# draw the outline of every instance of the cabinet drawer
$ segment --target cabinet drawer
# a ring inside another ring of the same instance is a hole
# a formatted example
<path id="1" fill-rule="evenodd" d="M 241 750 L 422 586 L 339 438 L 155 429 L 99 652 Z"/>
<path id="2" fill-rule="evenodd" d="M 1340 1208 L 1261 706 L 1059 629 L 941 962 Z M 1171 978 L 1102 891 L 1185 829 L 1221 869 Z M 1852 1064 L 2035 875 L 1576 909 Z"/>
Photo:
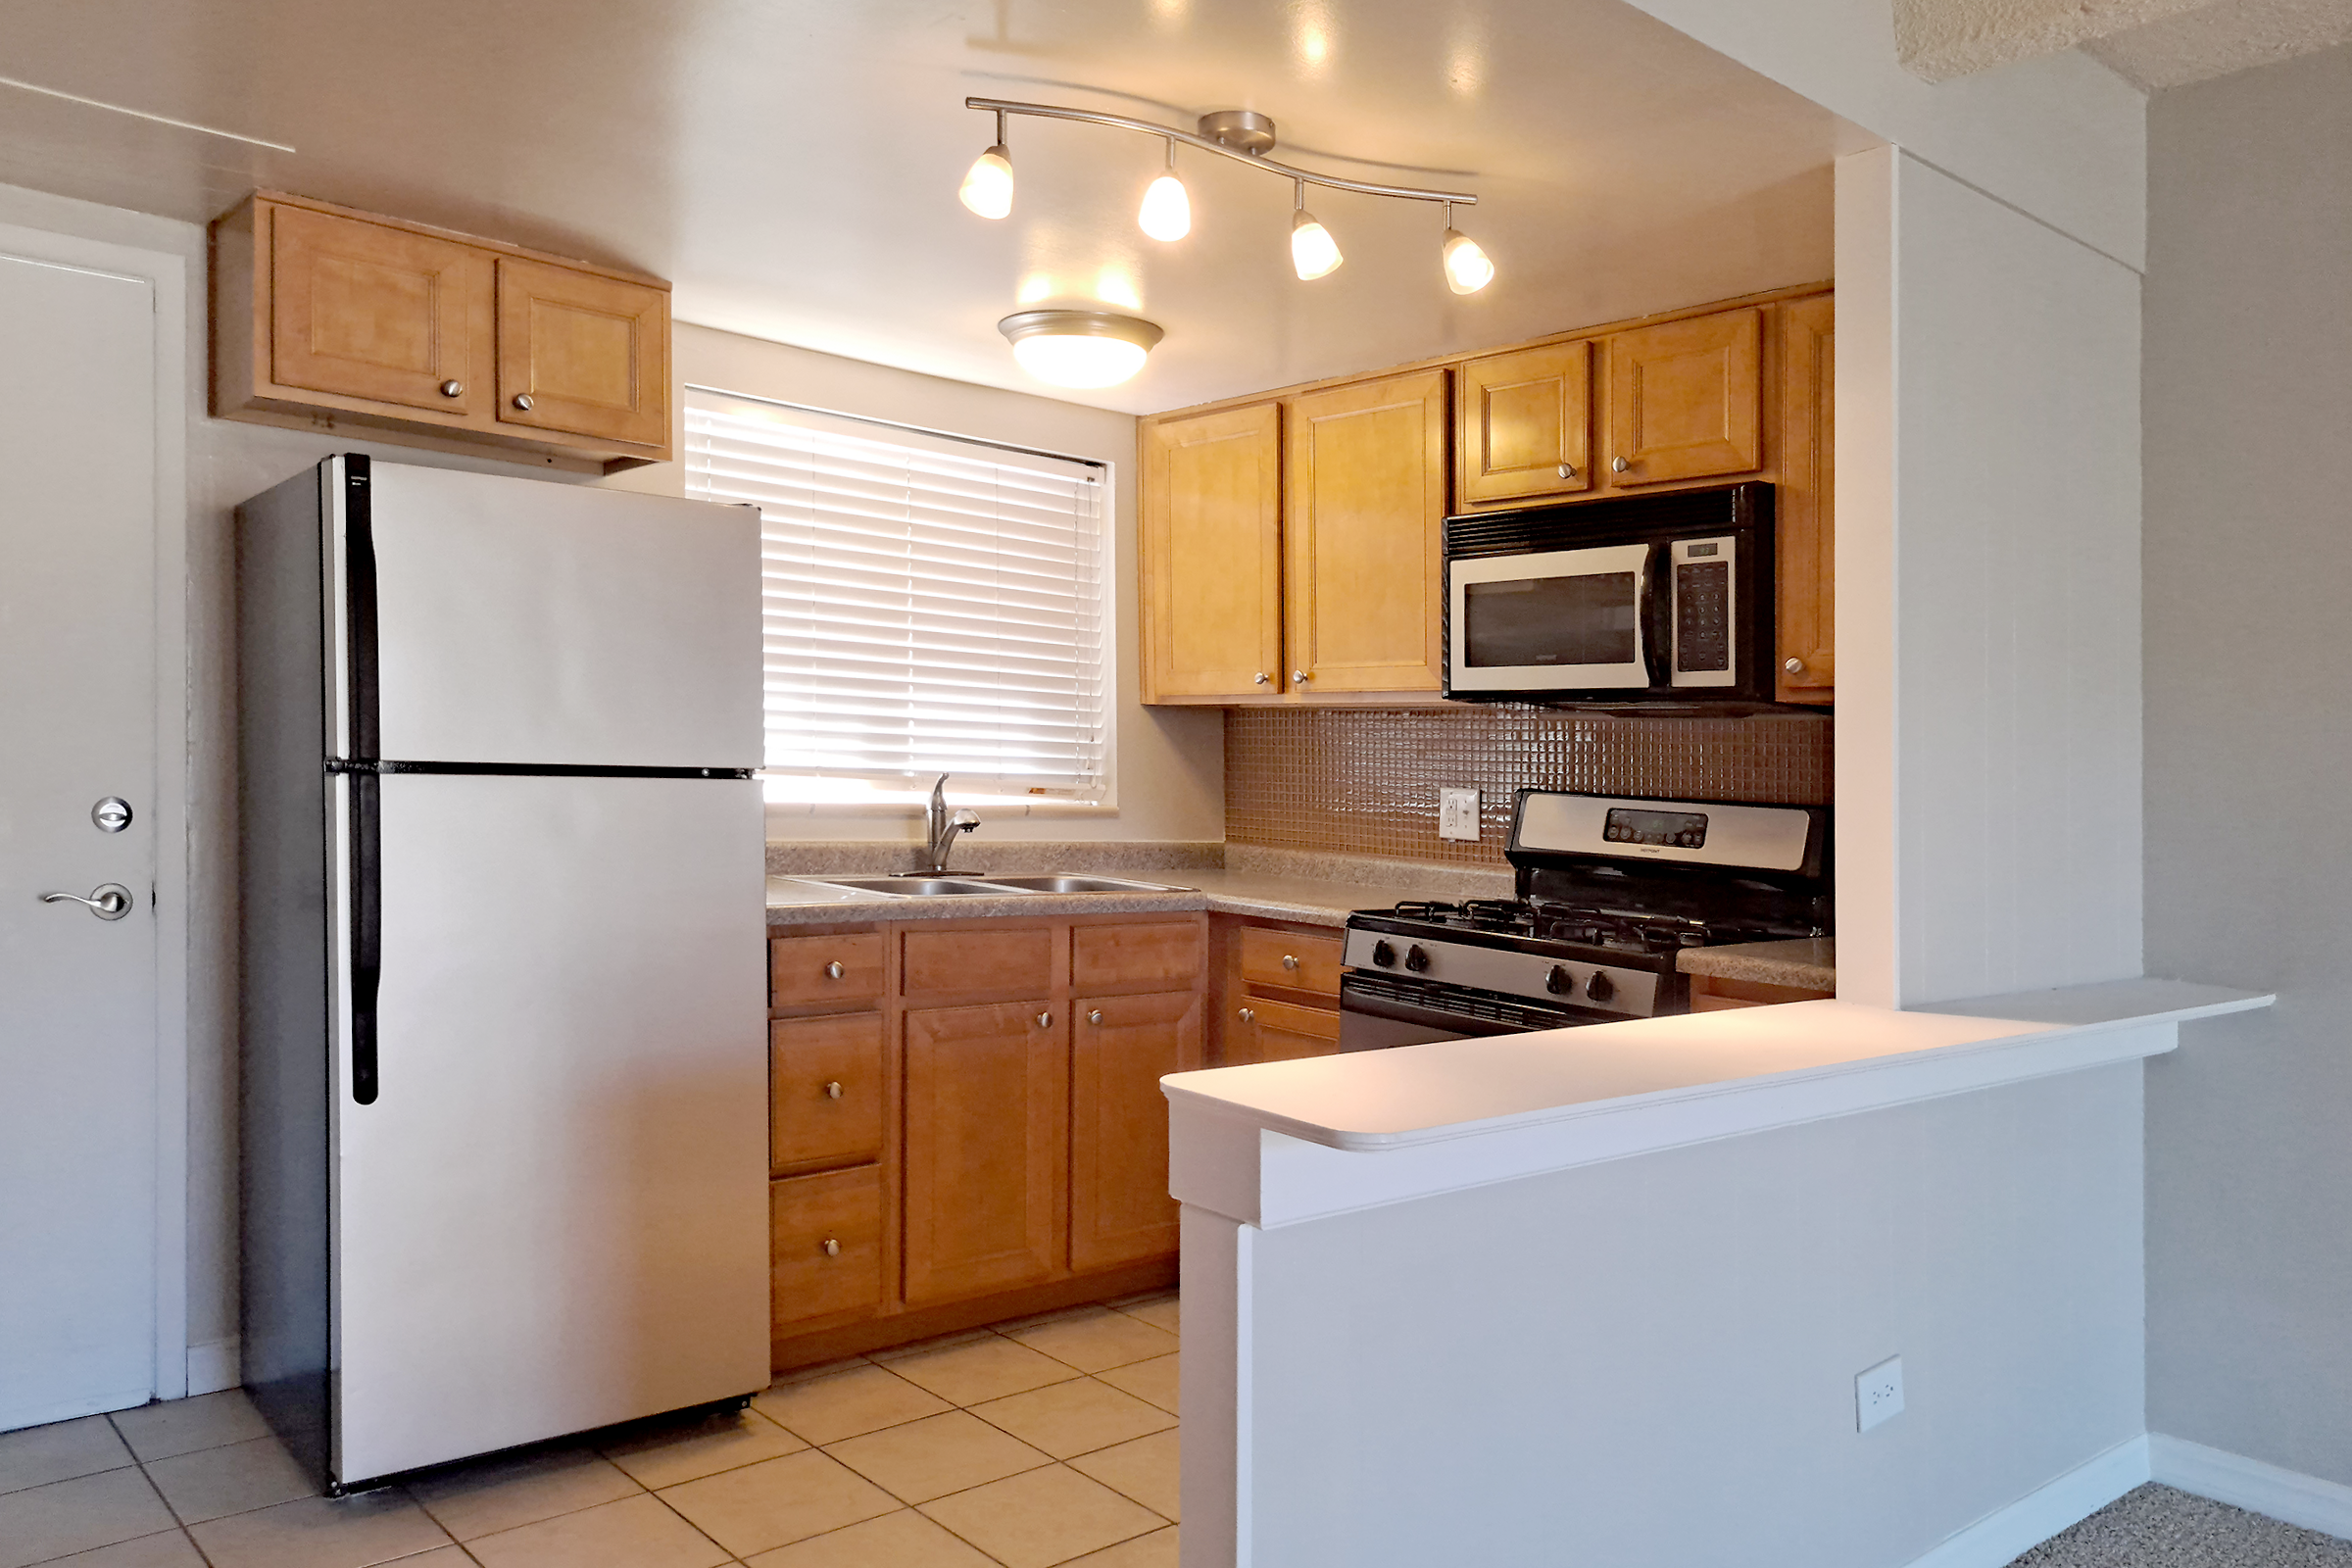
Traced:
<path id="1" fill-rule="evenodd" d="M 1252 985 L 1265 985 L 1307 991 L 1336 999 L 1339 994 L 1342 959 L 1342 939 L 1247 927 L 1241 931 L 1241 967 L 1244 980 Z"/>
<path id="2" fill-rule="evenodd" d="M 1336 1054 L 1339 1048 L 1340 1014 L 1336 1011 L 1274 1002 L 1251 1000 L 1236 1004 L 1224 1025 L 1224 1065 L 1237 1065 Z"/>
<path id="3" fill-rule="evenodd" d="M 1204 932 L 1198 919 L 1076 927 L 1073 931 L 1071 986 L 1077 991 L 1144 984 L 1187 986 L 1201 976 L 1204 957 Z"/>
<path id="4" fill-rule="evenodd" d="M 771 939 L 771 1004 L 778 1007 L 864 1004 L 878 1000 L 883 992 L 883 947 L 880 933 L 866 933 Z"/>
<path id="5" fill-rule="evenodd" d="M 777 1325 L 819 1318 L 881 1304 L 884 1279 L 882 1244 L 883 1182 L 879 1166 L 867 1165 L 844 1171 L 771 1181 L 771 1317 Z"/>
<path id="6" fill-rule="evenodd" d="M 864 1012 L 777 1021 L 771 1024 L 771 1150 L 776 1173 L 872 1161 L 880 1157 L 883 1143 L 884 1027 L 880 1012 Z"/>
<path id="7" fill-rule="evenodd" d="M 1047 994 L 1052 990 L 1054 931 L 1044 928 L 906 933 L 904 938 L 902 994 L 908 998 L 950 995 L 1003 995 L 1022 997 Z"/>

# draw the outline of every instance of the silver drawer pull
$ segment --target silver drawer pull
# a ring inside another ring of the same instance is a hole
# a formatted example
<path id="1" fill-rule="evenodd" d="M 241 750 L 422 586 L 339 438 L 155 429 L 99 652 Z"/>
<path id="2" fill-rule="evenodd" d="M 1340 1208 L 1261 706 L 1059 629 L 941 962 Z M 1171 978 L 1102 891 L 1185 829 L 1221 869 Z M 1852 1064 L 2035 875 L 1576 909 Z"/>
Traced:
<path id="1" fill-rule="evenodd" d="M 1296 956 L 1286 954 L 1281 958 L 1282 967 L 1286 970 L 1296 971 L 1299 966 L 1299 961 Z"/>
<path id="2" fill-rule="evenodd" d="M 461 381 L 454 379 L 448 379 L 441 382 L 438 389 L 445 397 L 456 398 L 462 395 L 465 389 Z"/>
<path id="3" fill-rule="evenodd" d="M 1099 1009 L 1090 1009 L 1086 1020 L 1092 1025 L 1100 1025 L 1102 1021 L 1102 1012 Z"/>
<path id="4" fill-rule="evenodd" d="M 839 961 L 831 961 L 824 966 L 823 972 L 827 978 L 838 981 L 845 978 L 846 972 L 845 966 Z"/>
<path id="5" fill-rule="evenodd" d="M 529 394 L 517 394 L 513 400 L 514 407 L 519 411 L 528 412 L 534 407 L 534 401 Z"/>
<path id="6" fill-rule="evenodd" d="M 1252 1008 L 1246 1006 L 1239 1008 L 1238 1019 L 1245 1024 L 1253 1023 L 1255 1015 Z"/>
<path id="7" fill-rule="evenodd" d="M 1577 469 L 1572 464 L 1562 463 L 1557 466 L 1557 477 L 1564 479 L 1570 479 L 1576 477 Z"/>
<path id="8" fill-rule="evenodd" d="M 841 1245 L 837 1239 L 829 1238 L 821 1243 L 821 1250 L 827 1256 L 838 1256 L 841 1250 Z"/>
<path id="9" fill-rule="evenodd" d="M 1627 472 L 1631 466 L 1628 460 L 1621 455 L 1613 459 L 1611 466 L 1613 471 L 1619 473 Z"/>
<path id="10" fill-rule="evenodd" d="M 827 1098 L 837 1101 L 843 1098 L 843 1085 L 837 1081 L 825 1083 L 824 1089 Z"/>
<path id="11" fill-rule="evenodd" d="M 1053 1016 L 1050 1011 L 1041 1011 L 1037 1016 L 1037 1026 L 1042 1029 L 1052 1028 Z"/>

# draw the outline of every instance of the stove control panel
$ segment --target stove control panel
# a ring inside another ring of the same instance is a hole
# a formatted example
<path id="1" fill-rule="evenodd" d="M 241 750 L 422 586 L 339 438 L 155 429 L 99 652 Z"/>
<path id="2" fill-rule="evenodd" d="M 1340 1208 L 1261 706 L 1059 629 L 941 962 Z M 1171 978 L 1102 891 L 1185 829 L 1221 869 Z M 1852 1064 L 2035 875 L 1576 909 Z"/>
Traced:
<path id="1" fill-rule="evenodd" d="M 1659 976 L 1649 971 L 1589 962 L 1470 942 L 1435 939 L 1413 941 L 1391 934 L 1351 929 L 1347 932 L 1343 959 L 1348 967 L 1419 978 L 1539 1001 L 1572 1001 L 1579 1005 L 1633 1016 L 1650 1016 L 1656 1009 Z"/>

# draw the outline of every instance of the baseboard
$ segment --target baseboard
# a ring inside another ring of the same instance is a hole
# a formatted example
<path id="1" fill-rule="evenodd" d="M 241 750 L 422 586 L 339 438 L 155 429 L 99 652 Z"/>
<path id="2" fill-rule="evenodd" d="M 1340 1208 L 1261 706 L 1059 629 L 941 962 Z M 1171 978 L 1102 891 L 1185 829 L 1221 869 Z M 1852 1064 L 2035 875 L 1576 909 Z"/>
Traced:
<path id="1" fill-rule="evenodd" d="M 2150 1479 L 2149 1438 L 2134 1437 L 2068 1471 L 2024 1497 L 1963 1529 L 1912 1563 L 1909 1568 L 2002 1568 L 2019 1555 L 2100 1509 Z"/>
<path id="2" fill-rule="evenodd" d="M 242 1381 L 240 1338 L 232 1337 L 189 1346 L 187 1352 L 187 1396 L 193 1396 L 239 1387 Z"/>
<path id="3" fill-rule="evenodd" d="M 2151 1433 L 2148 1441 L 2152 1480 L 2167 1486 L 2334 1537 L 2352 1539 L 2352 1487 L 2175 1437 Z"/>

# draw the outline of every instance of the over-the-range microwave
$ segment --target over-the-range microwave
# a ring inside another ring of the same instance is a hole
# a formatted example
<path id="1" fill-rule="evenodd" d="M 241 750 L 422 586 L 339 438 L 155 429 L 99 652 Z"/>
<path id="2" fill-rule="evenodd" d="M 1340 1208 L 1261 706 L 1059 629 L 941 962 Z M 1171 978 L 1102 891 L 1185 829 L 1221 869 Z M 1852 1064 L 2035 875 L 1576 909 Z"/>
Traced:
<path id="1" fill-rule="evenodd" d="M 1613 709 L 1721 712 L 1774 706 L 1775 680 L 1773 486 L 1753 483 L 1451 516 L 1444 525 L 1446 696 L 1465 701 L 1509 701 Z"/>

